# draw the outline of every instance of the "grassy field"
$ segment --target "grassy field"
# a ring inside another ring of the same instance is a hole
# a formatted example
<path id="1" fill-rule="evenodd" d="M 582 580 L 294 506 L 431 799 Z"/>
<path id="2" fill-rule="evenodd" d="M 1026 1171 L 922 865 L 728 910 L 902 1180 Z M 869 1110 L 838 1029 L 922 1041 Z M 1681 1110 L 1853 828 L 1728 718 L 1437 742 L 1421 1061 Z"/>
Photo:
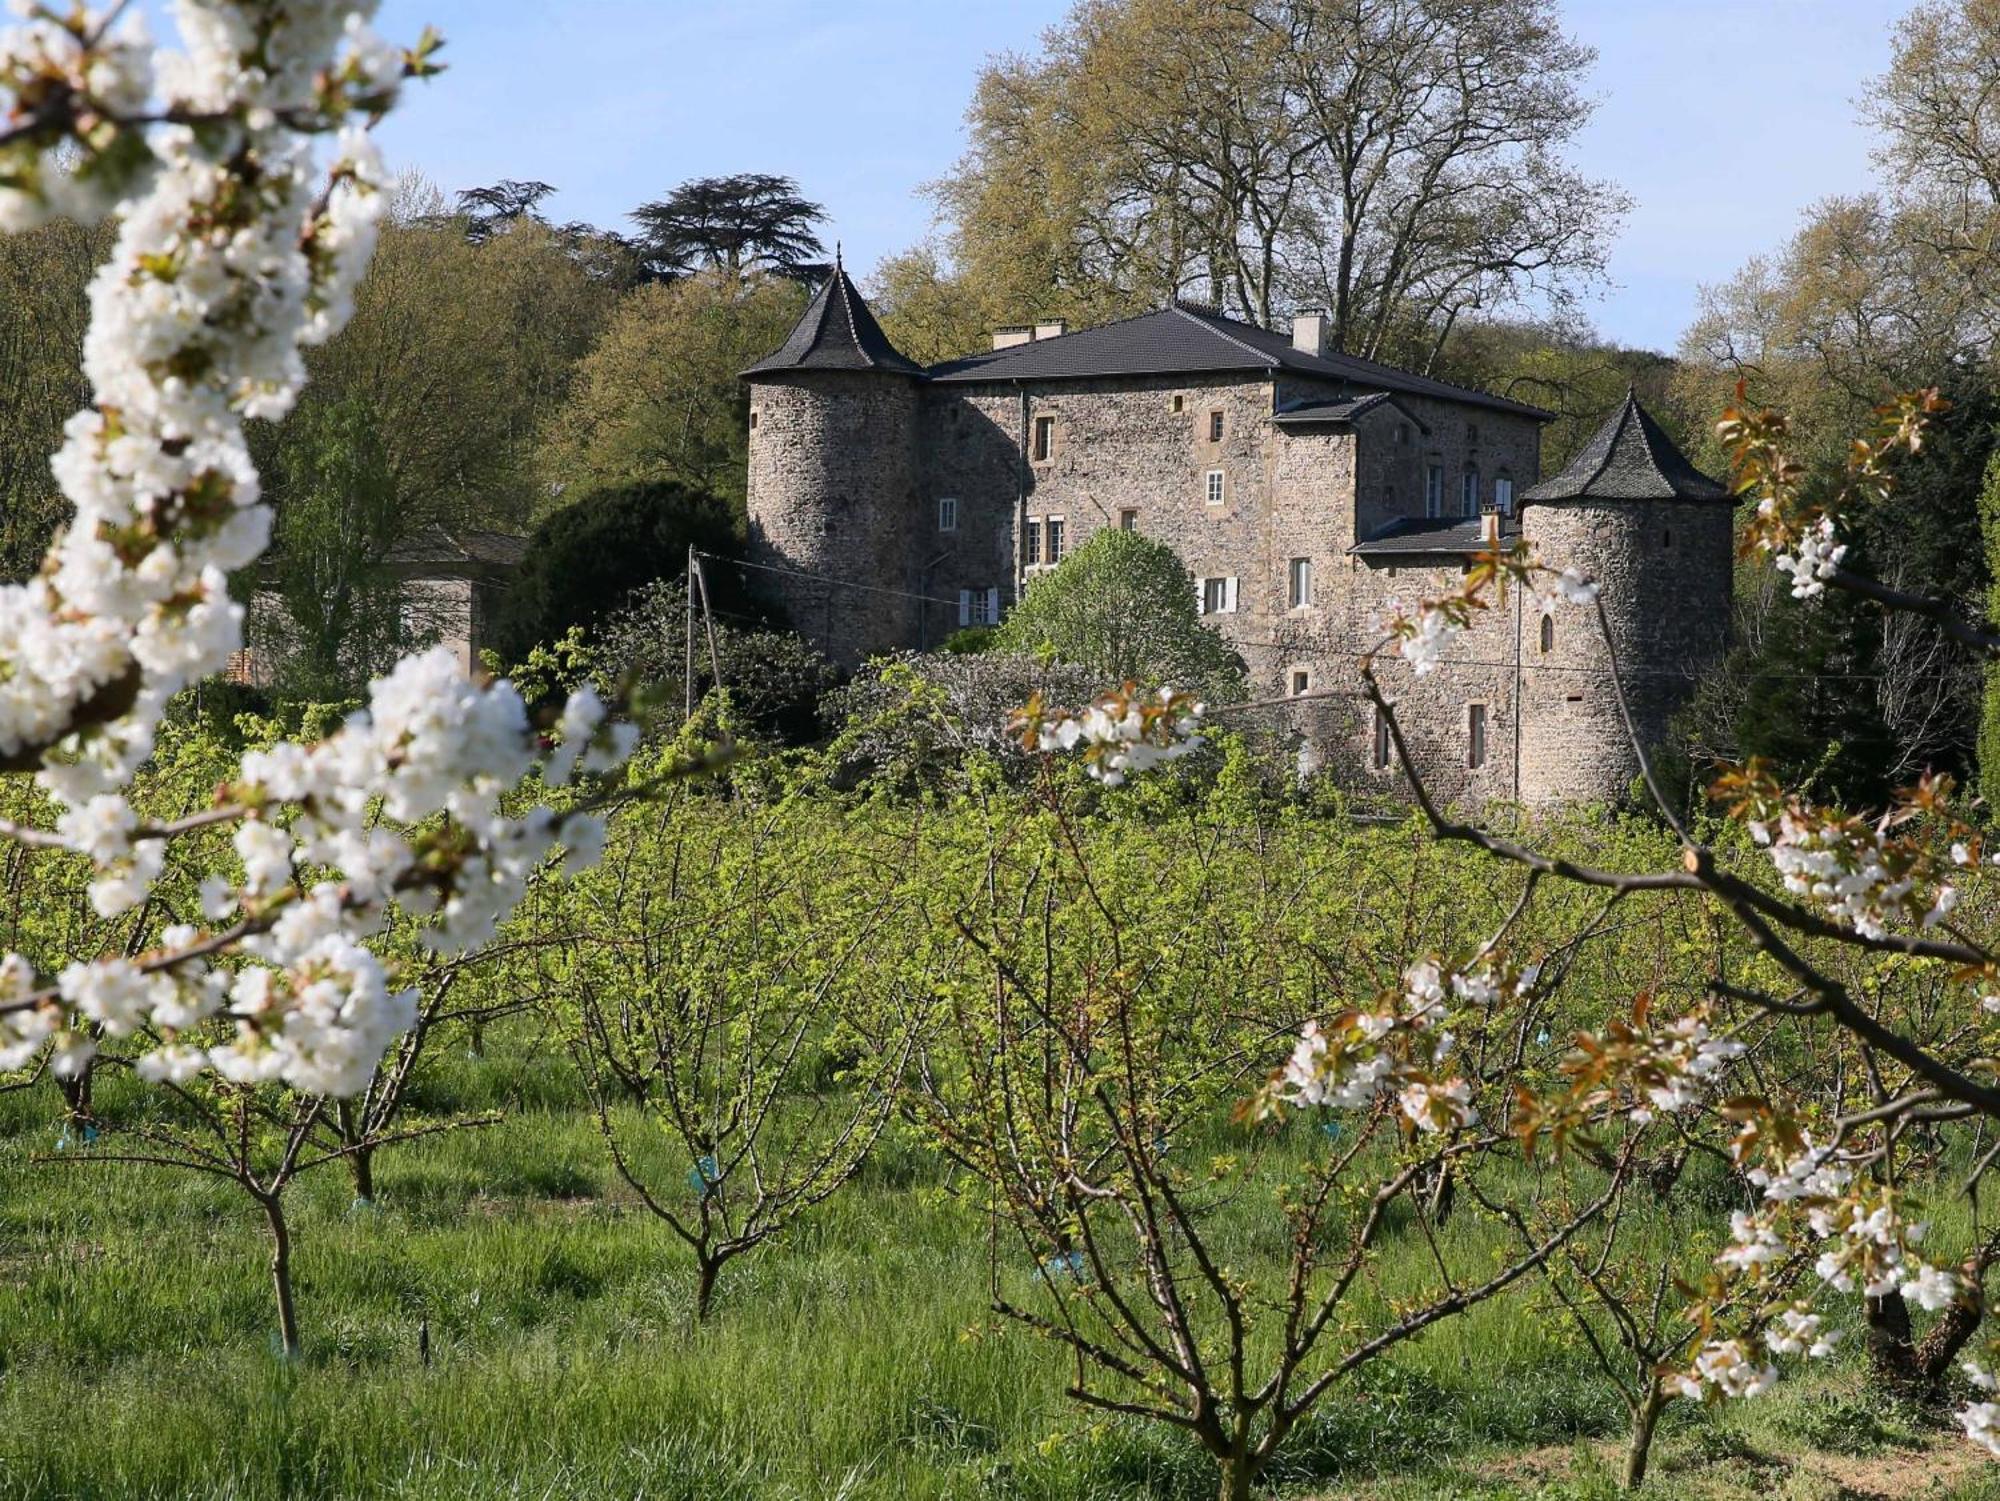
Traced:
<path id="1" fill-rule="evenodd" d="M 521 1030 L 493 1041 L 485 1059 L 450 1058 L 431 1087 L 433 1105 L 509 1106 L 502 1125 L 407 1145 L 379 1164 L 378 1208 L 356 1207 L 337 1168 L 303 1180 L 294 1214 L 304 1357 L 277 1359 L 260 1219 L 231 1186 L 153 1168 L 29 1161 L 55 1148 L 48 1094 L 0 1097 L 0 1496 L 53 1501 L 310 1497 L 1201 1497 L 1215 1485 L 1207 1459 L 1169 1435 L 1084 1413 L 1063 1397 L 1064 1368 L 1048 1346 L 989 1322 L 984 1228 L 919 1149 L 889 1142 L 856 1185 L 783 1244 L 730 1268 L 711 1324 L 689 1329 L 690 1269 L 667 1235 L 613 1182 L 592 1124 L 571 1106 L 566 1068 Z M 1585 1497 L 1611 1494 L 1622 1410 L 1557 1319 L 1529 1297 L 1490 1304 L 1440 1328 L 1328 1399 L 1288 1448 L 1274 1482 L 1284 1495 Z M 1850 1371 L 1723 1414 L 1671 1408 L 1651 1494 L 1725 1497 L 2000 1496 L 1966 1452 L 1908 1418 L 1869 1410 Z"/>

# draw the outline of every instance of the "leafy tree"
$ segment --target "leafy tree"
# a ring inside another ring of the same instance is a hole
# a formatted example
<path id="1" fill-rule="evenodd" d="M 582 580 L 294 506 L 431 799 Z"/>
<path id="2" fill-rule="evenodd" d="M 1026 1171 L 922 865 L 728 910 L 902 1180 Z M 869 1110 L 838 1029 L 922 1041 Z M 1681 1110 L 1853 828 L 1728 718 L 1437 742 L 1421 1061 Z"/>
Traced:
<path id="1" fill-rule="evenodd" d="M 600 490 L 551 515 L 532 534 L 524 563 L 509 592 L 498 631 L 497 648 L 505 659 L 520 658 L 536 645 L 553 642 L 574 626 L 591 627 L 618 608 L 634 591 L 656 580 L 683 577 L 690 547 L 727 554 L 735 549 L 735 533 L 727 507 L 717 497 L 672 481 Z"/>
<path id="2" fill-rule="evenodd" d="M 35 571 L 56 529 L 69 519 L 70 509 L 50 473 L 49 456 L 60 446 L 65 419 L 89 398 L 79 367 L 87 318 L 86 289 L 95 268 L 109 253 L 111 238 L 106 226 L 84 228 L 65 220 L 38 229 L 0 237 L 0 406 L 8 414 L 0 430 L 0 577 L 18 581 Z"/>
<path id="3" fill-rule="evenodd" d="M 483 243 L 506 226 L 524 220 L 547 223 L 538 206 L 557 191 L 547 182 L 504 179 L 492 185 L 459 191 L 455 196 L 459 215 L 465 220 L 467 237 L 474 245 Z"/>
<path id="4" fill-rule="evenodd" d="M 559 497 L 602 488 L 672 482 L 707 490 L 741 504 L 747 473 L 747 395 L 739 372 L 781 344 L 803 308 L 804 296 L 797 284 L 761 273 L 739 279 L 707 271 L 672 283 L 644 285 L 625 297 L 588 354 L 575 369 L 569 398 L 546 418 L 539 461 L 546 494 Z"/>
<path id="5" fill-rule="evenodd" d="M 1288 303 L 1327 306 L 1336 347 L 1367 356 L 1428 360 L 1464 314 L 1564 296 L 1600 275 L 1609 233 L 1624 209 L 1623 195 L 1570 169 L 1561 155 L 1591 114 L 1580 86 L 1594 54 L 1563 35 L 1550 0 L 1366 0 L 1098 0 L 1078 6 L 1034 58 L 1005 57 L 982 72 L 968 115 L 970 150 L 932 192 L 952 229 L 950 252 L 985 304 L 1011 320 L 1046 313 L 1094 323 L 1190 291 L 1267 324 Z"/>
<path id="6" fill-rule="evenodd" d="M 1985 665 L 1978 751 L 1981 794 L 1986 801 L 1989 818 L 2000 805 L 2000 662 Z M 1989 580 L 1986 607 L 1987 620 L 2000 626 L 2000 445 L 1996 447 L 1979 494 L 1978 510 Z"/>
<path id="7" fill-rule="evenodd" d="M 1164 543 L 1117 528 L 1105 528 L 1081 545 L 1051 572 L 1034 580 L 1024 599 L 1002 623 L 993 646 L 1002 653 L 1044 654 L 1113 682 L 1171 683 L 1213 695 L 1234 693 L 1242 687 L 1244 667 L 1220 634 L 1200 620 L 1192 578 L 1178 556 Z"/>
<path id="8" fill-rule="evenodd" d="M 295 699 L 336 701 L 354 696 L 369 679 L 390 666 L 406 644 L 401 610 L 404 594 L 386 559 L 405 534 L 405 522 L 374 413 L 366 401 L 352 396 L 333 401 L 308 399 L 281 429 L 269 481 L 284 500 L 277 513 L 272 560 L 264 581 L 269 598 L 261 596 L 251 618 L 253 644 L 276 668 L 278 690 Z"/>
<path id="9" fill-rule="evenodd" d="M 934 364 L 975 352 L 984 347 L 994 325 L 1010 320 L 985 304 L 967 278 L 950 268 L 943 250 L 935 241 L 927 241 L 906 252 L 886 258 L 877 268 L 868 291 L 872 308 L 895 347 L 920 364 Z"/>
<path id="10" fill-rule="evenodd" d="M 758 268 L 791 276 L 811 273 L 810 260 L 825 251 L 813 227 L 826 217 L 822 206 L 801 197 L 794 179 L 768 174 L 754 173 L 694 180 L 680 185 L 664 198 L 640 205 L 630 216 L 640 227 L 639 244 L 656 273 L 673 277 L 704 269 L 721 270 L 734 280 Z"/>

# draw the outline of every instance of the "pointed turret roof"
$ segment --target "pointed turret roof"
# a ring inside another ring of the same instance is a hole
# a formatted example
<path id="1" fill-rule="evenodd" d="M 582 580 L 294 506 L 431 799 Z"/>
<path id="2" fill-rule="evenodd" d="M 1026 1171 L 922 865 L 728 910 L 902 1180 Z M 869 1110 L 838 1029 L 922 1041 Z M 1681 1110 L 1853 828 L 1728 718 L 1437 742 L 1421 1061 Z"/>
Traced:
<path id="1" fill-rule="evenodd" d="M 923 369 L 895 349 L 847 275 L 838 253 L 834 266 L 780 350 L 742 372 L 746 376 L 799 370 L 874 371 L 921 377 Z"/>
<path id="2" fill-rule="evenodd" d="M 1591 499 L 1636 500 L 1660 499 L 1730 501 L 1728 487 L 1698 471 L 1630 391 L 1620 408 L 1559 473 L 1522 493 L 1522 503 Z"/>

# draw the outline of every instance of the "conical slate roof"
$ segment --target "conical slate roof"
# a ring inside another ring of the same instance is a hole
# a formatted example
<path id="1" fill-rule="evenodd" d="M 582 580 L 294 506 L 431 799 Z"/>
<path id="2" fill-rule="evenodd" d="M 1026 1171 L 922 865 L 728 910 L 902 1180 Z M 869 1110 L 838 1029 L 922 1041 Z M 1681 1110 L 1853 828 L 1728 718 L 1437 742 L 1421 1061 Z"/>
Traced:
<path id="1" fill-rule="evenodd" d="M 1629 390 L 1622 407 L 1558 474 L 1521 493 L 1522 503 L 1592 499 L 1627 500 L 1731 500 L 1729 488 L 1697 471 Z"/>
<path id="2" fill-rule="evenodd" d="M 837 259 L 831 272 L 780 349 L 743 372 L 745 376 L 803 370 L 868 371 L 921 377 L 923 369 L 896 351 Z"/>

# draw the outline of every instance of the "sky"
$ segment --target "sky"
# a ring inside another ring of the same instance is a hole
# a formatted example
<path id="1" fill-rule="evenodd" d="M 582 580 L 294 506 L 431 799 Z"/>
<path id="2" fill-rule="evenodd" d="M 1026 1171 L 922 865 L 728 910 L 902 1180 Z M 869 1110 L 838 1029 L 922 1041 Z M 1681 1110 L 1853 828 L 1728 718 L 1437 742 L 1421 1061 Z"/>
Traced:
<path id="1" fill-rule="evenodd" d="M 932 231 L 932 213 L 919 188 L 947 170 L 963 149 L 963 112 L 982 61 L 998 52 L 1029 52 L 1069 0 L 384 0 L 379 23 L 392 37 L 413 37 L 427 21 L 446 35 L 449 72 L 420 89 L 382 130 L 393 165 L 420 171 L 448 191 L 511 177 L 555 184 L 552 216 L 620 228 L 629 209 L 691 178 L 754 170 L 789 175 L 829 211 L 828 237 L 842 240 L 850 270 L 862 273 Z M 1856 121 L 1855 100 L 1888 60 L 1888 34 L 1901 0 L 1560 0 L 1569 31 L 1600 54 L 1588 86 L 1599 107 L 1571 153 L 1583 172 L 1617 182 L 1636 202 L 1610 255 L 1610 286 L 1585 309 L 1602 334 L 1624 344 L 1671 350 L 1696 311 L 1698 287 L 1726 279 L 1750 256 L 1780 248 L 1808 204 L 1872 185 L 1871 134 Z"/>

